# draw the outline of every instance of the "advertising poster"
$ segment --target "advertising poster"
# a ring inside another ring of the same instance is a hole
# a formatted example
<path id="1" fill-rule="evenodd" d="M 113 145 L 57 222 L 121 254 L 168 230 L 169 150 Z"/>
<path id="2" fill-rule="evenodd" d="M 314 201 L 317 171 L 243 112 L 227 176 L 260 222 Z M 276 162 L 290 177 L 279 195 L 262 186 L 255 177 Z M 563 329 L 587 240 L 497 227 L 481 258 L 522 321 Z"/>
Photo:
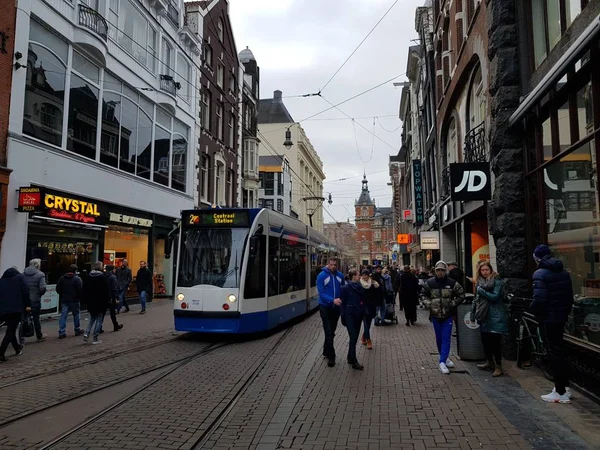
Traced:
<path id="1" fill-rule="evenodd" d="M 474 275 L 476 272 L 478 262 L 482 260 L 489 260 L 490 257 L 489 252 L 489 239 L 487 223 L 485 220 L 480 220 L 472 222 L 471 235 L 472 261 L 473 273 Z"/>
<path id="2" fill-rule="evenodd" d="M 59 303 L 59 297 L 56 291 L 56 285 L 47 285 L 47 289 L 46 293 L 42 296 L 41 301 L 41 316 L 53 315 L 58 313 Z"/>

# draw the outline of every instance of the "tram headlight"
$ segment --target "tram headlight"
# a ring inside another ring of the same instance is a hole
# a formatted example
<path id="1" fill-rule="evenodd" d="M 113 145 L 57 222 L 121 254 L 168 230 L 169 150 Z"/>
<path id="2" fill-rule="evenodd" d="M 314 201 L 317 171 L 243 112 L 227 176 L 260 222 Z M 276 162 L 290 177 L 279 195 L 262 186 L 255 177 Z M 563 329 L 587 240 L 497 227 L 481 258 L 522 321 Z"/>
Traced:
<path id="1" fill-rule="evenodd" d="M 227 297 L 228 302 L 232 303 L 236 302 L 237 298 L 234 294 L 232 294 Z"/>
<path id="2" fill-rule="evenodd" d="M 178 293 L 177 296 L 177 300 L 181 302 L 184 301 L 185 297 L 183 293 Z"/>

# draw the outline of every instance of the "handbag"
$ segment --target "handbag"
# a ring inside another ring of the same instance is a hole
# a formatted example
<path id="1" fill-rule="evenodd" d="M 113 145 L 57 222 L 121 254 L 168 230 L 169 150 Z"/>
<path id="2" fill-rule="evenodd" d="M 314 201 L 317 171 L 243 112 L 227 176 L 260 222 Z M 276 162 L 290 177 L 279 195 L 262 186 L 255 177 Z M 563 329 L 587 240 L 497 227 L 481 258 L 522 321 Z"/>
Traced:
<path id="1" fill-rule="evenodd" d="M 31 337 L 35 335 L 35 331 L 33 319 L 32 314 L 29 312 L 24 315 L 22 322 L 21 329 L 21 333 L 23 337 Z"/>
<path id="2" fill-rule="evenodd" d="M 478 323 L 482 323 L 486 321 L 489 313 L 489 303 L 487 299 L 478 296 L 476 303 L 476 307 L 475 311 L 474 318 Z"/>

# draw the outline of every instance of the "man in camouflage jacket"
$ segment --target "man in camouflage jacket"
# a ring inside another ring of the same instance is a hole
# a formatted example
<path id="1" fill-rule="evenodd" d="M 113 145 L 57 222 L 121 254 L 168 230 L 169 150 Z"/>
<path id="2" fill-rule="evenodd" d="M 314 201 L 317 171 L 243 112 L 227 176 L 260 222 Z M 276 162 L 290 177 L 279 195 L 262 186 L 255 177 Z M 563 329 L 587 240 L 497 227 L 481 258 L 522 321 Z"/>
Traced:
<path id="1" fill-rule="evenodd" d="M 447 264 L 443 261 L 439 261 L 435 266 L 435 276 L 426 281 L 422 290 L 423 301 L 426 307 L 430 307 L 430 318 L 434 326 L 438 350 L 440 355 L 439 362 L 439 368 L 442 373 L 449 374 L 449 368 L 453 368 L 454 364 L 449 358 L 452 333 L 453 316 L 456 314 L 456 309 L 464 300 L 464 291 L 461 285 L 454 280 L 448 277 L 448 269 Z"/>

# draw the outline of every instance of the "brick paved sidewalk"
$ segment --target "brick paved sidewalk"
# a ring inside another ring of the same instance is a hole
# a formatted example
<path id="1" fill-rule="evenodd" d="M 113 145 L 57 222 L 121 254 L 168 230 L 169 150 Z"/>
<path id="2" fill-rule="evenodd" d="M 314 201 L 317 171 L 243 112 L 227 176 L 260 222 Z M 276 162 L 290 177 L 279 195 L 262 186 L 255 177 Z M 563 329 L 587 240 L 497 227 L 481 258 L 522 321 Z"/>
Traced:
<path id="1" fill-rule="evenodd" d="M 154 299 L 153 303 L 148 303 L 147 314 L 139 315 L 139 309 L 135 304 L 129 313 L 123 313 L 117 316 L 117 320 L 125 326 L 118 332 L 113 332 L 109 314 L 105 316 L 104 326 L 105 332 L 101 336 L 102 344 L 96 346 L 84 345 L 82 338 L 73 336 L 73 323 L 71 315 L 67 322 L 67 338 L 58 340 L 58 318 L 42 322 L 43 333 L 47 335 L 46 341 L 38 343 L 35 338 L 28 338 L 22 357 L 13 357 L 13 347 L 9 347 L 6 355 L 10 361 L 0 364 L 0 384 L 57 370 L 69 365 L 91 361 L 117 353 L 173 339 L 183 334 L 175 332 L 173 324 L 173 312 L 172 299 Z M 88 323 L 89 314 L 81 314 L 81 326 L 84 330 Z"/>

